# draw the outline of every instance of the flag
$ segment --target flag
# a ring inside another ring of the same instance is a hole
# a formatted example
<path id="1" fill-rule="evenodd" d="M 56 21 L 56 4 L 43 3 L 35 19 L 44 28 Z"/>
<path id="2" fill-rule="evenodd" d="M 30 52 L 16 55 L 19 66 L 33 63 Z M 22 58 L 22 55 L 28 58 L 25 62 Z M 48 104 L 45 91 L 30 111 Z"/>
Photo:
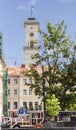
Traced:
<path id="1" fill-rule="evenodd" d="M 33 14 L 33 11 L 35 11 L 35 6 L 34 8 L 31 4 L 31 18 Z"/>
<path id="2" fill-rule="evenodd" d="M 35 11 L 35 7 L 31 6 L 31 10 L 34 11 Z"/>

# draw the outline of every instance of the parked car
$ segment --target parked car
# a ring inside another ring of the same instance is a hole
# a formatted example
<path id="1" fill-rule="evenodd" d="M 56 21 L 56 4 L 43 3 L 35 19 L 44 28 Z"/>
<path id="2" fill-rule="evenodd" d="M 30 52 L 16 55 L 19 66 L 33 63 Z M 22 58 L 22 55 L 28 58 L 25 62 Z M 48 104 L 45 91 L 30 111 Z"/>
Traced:
<path id="1" fill-rule="evenodd" d="M 1 127 L 4 128 L 9 128 L 11 121 L 11 117 L 5 117 L 3 116 L 1 120 Z"/>
<path id="2" fill-rule="evenodd" d="M 15 119 L 10 117 L 2 117 L 1 122 L 1 128 L 10 128 L 11 124 L 13 125 L 15 123 Z"/>

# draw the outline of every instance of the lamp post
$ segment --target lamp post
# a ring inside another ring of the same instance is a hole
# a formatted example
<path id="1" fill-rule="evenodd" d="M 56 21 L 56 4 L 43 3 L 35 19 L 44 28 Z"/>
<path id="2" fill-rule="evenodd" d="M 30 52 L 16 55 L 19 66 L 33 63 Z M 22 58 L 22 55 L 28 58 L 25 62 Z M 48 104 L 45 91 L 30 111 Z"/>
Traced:
<path id="1" fill-rule="evenodd" d="M 45 84 L 44 71 L 44 66 L 42 66 L 42 70 L 43 80 L 42 86 L 43 96 L 43 102 L 44 114 L 44 120 L 45 122 L 46 114 L 46 108 L 45 95 Z"/>
<path id="2" fill-rule="evenodd" d="M 7 89 L 8 77 L 8 70 L 7 67 L 4 71 L 3 84 L 3 114 L 4 116 L 8 116 L 8 106 L 7 93 Z"/>

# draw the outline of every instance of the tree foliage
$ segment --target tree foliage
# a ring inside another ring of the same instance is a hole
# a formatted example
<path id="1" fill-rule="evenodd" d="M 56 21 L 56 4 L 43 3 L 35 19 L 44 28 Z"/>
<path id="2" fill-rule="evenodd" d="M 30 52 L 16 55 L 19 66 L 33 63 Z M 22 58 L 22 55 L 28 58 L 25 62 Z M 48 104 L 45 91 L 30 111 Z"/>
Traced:
<path id="1" fill-rule="evenodd" d="M 32 84 L 27 84 L 33 89 L 34 89 L 35 94 L 42 96 L 45 98 L 45 103 L 47 99 L 52 96 L 52 94 L 55 94 L 56 98 L 59 100 L 61 109 L 64 110 L 69 109 L 75 104 L 76 100 L 75 101 L 76 93 L 76 61 L 75 57 L 76 57 L 75 51 L 76 49 L 75 44 L 71 39 L 68 35 L 67 37 L 66 30 L 67 26 L 63 23 L 65 22 L 63 21 L 59 24 L 53 25 L 50 23 L 47 24 L 47 33 L 41 30 L 39 31 L 40 33 L 40 44 L 39 42 L 40 53 L 35 54 L 32 58 L 33 60 L 35 57 L 36 61 L 36 64 L 30 66 L 30 69 L 27 74 L 25 73 L 26 76 L 28 76 L 32 77 L 34 81 Z M 46 92 L 46 95 L 43 96 L 43 84 L 44 84 L 44 92 Z M 39 70 L 38 72 L 38 67 L 40 67 Z M 49 97 L 48 96 L 49 94 Z"/>
<path id="2" fill-rule="evenodd" d="M 57 116 L 60 110 L 61 110 L 59 101 L 58 100 L 55 96 L 55 94 L 54 94 L 50 97 L 48 97 L 50 98 L 46 100 L 46 109 L 48 114 L 53 117 Z"/>

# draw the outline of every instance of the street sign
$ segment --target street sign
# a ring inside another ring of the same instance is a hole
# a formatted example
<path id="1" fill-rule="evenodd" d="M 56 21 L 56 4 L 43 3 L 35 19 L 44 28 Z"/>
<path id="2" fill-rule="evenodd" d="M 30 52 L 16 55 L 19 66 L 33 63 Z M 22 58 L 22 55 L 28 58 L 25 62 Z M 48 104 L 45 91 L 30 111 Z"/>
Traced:
<path id="1" fill-rule="evenodd" d="M 28 116 L 30 113 L 29 111 L 25 111 L 25 112 Z"/>
<path id="2" fill-rule="evenodd" d="M 19 114 L 23 114 L 24 113 L 24 109 L 22 108 L 20 109 L 19 110 Z"/>

